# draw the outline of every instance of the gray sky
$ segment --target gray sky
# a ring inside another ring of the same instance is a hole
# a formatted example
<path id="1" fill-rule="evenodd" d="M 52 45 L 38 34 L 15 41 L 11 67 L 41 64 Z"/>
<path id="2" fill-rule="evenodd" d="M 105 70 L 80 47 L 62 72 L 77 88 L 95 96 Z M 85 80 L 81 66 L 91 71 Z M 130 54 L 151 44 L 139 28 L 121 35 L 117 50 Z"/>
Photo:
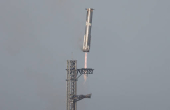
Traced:
<path id="1" fill-rule="evenodd" d="M 91 50 L 88 56 L 88 66 L 95 69 L 94 74 L 88 77 L 86 85 L 83 85 L 83 77 L 80 78 L 78 83 L 78 94 L 85 94 L 92 93 L 92 98 L 83 100 L 78 103 L 78 109 L 85 110 L 170 110 L 170 89 L 169 85 L 170 71 L 170 54 L 169 50 L 170 46 L 170 30 L 169 0 L 71 0 L 0 0 L 0 87 L 0 110 L 66 110 L 66 60 L 71 59 L 71 52 L 73 52 L 74 59 L 78 60 L 78 68 L 84 67 L 84 54 L 80 48 L 84 34 L 86 14 L 85 8 L 94 8 L 92 32 Z"/>

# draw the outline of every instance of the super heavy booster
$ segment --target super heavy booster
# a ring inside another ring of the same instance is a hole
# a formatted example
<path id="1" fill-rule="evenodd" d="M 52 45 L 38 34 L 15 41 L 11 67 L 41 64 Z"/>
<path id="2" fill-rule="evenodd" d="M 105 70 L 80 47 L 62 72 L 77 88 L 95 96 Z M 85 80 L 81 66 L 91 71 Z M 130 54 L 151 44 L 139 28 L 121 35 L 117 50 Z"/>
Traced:
<path id="1" fill-rule="evenodd" d="M 83 46 L 83 52 L 89 52 L 90 50 L 91 36 L 92 21 L 92 17 L 93 11 L 95 9 L 89 8 L 87 9 L 85 10 L 87 10 L 86 23 L 85 32 Z"/>

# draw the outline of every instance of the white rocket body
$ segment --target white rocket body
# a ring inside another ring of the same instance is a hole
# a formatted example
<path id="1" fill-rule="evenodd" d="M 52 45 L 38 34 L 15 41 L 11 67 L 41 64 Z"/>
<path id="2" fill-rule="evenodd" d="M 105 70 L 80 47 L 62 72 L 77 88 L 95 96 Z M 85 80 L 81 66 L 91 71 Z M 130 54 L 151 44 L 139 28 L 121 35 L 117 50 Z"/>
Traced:
<path id="1" fill-rule="evenodd" d="M 83 46 L 83 52 L 89 52 L 90 50 L 91 36 L 92 21 L 92 17 L 93 11 L 95 9 L 89 8 L 87 9 L 85 10 L 87 10 L 86 23 L 85 32 Z"/>

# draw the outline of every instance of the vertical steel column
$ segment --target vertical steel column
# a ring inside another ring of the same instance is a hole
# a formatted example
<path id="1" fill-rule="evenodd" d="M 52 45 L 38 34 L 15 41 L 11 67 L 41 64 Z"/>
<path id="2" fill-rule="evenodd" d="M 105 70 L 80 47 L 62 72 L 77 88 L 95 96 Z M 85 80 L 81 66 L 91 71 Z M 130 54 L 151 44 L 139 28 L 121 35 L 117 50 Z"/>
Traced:
<path id="1" fill-rule="evenodd" d="M 69 96 L 70 90 L 69 92 L 70 88 L 69 90 L 70 86 L 70 83 L 69 78 L 70 80 L 69 76 L 70 70 L 69 72 L 70 68 L 70 64 L 68 60 L 67 61 L 67 80 L 66 78 L 67 84 L 67 88 L 66 86 L 67 90 L 66 89 L 67 93 L 67 100 L 66 104 L 67 102 L 66 108 L 67 106 L 66 110 L 69 110 Z"/>
<path id="2" fill-rule="evenodd" d="M 72 98 L 71 100 L 70 97 L 77 95 L 77 79 L 76 81 L 77 75 L 77 60 L 67 60 L 67 81 L 66 79 L 67 83 L 67 110 L 75 110 L 77 109 L 77 105 L 76 100 L 75 102 Z"/>

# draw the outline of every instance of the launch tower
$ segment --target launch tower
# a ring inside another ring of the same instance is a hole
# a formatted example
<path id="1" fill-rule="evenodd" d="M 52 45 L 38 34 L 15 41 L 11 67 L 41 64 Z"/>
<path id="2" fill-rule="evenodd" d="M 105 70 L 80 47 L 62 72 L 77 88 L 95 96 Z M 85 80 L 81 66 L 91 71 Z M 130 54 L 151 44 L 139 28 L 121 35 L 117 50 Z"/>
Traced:
<path id="1" fill-rule="evenodd" d="M 81 100 L 85 98 L 91 98 L 91 94 L 83 95 L 77 95 L 77 82 L 79 77 L 84 74 L 93 74 L 93 70 L 95 69 L 87 68 L 77 69 L 77 60 L 67 60 L 67 80 L 66 78 L 67 84 L 67 103 L 66 108 L 67 106 L 66 110 L 77 110 L 77 101 Z"/>

